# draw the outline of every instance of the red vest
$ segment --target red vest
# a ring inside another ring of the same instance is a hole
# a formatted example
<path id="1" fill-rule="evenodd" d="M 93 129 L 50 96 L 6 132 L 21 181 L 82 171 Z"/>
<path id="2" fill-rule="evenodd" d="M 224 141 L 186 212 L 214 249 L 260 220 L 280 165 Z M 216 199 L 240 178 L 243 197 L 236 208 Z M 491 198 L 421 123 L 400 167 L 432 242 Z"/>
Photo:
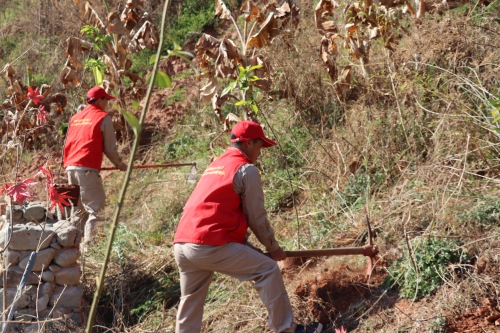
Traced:
<path id="1" fill-rule="evenodd" d="M 235 148 L 228 148 L 225 153 L 209 165 L 184 207 L 184 211 L 175 234 L 174 243 L 191 243 L 220 246 L 230 242 L 243 243 L 248 228 L 248 224 L 242 208 L 240 196 L 235 193 L 232 182 L 236 171 L 244 164 L 251 163 L 245 155 Z"/>
<path id="2" fill-rule="evenodd" d="M 71 118 L 64 148 L 64 167 L 73 166 L 78 166 L 87 167 L 100 170 L 103 158 L 103 136 L 100 127 L 103 120 L 108 114 L 96 106 L 92 105 L 88 105 L 85 109 L 75 115 Z"/>

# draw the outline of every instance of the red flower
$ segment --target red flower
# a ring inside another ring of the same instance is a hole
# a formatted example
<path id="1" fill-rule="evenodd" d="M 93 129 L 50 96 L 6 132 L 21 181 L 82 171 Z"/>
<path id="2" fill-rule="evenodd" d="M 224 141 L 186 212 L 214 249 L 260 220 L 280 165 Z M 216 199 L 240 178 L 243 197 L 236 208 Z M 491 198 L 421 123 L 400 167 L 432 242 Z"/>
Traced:
<path id="1" fill-rule="evenodd" d="M 34 178 L 35 178 L 39 175 L 44 175 L 47 179 L 47 183 L 49 187 L 54 185 L 55 183 L 54 176 L 48 166 L 48 160 L 43 166 L 39 167 L 40 171 L 35 174 Z"/>
<path id="2" fill-rule="evenodd" d="M 48 121 L 46 117 L 49 113 L 46 111 L 44 106 L 42 105 L 40 105 L 37 112 L 37 116 L 39 125 L 43 125 L 44 124 Z"/>
<path id="3" fill-rule="evenodd" d="M 39 94 L 39 90 L 38 86 L 34 91 L 31 87 L 28 86 L 28 91 L 27 98 L 32 100 L 35 105 L 36 105 L 42 102 L 44 98 L 44 96 Z"/>
<path id="4" fill-rule="evenodd" d="M 50 185 L 49 184 L 48 190 L 49 188 L 48 194 L 49 192 L 49 198 L 51 202 L 50 210 L 52 210 L 56 205 L 61 209 L 59 210 L 64 211 L 63 206 L 70 206 L 70 203 L 66 200 L 72 198 L 72 197 L 67 195 L 68 192 L 60 193 L 57 192 L 53 185 L 54 184 Z"/>
<path id="5" fill-rule="evenodd" d="M 31 198 L 33 195 L 28 192 L 28 189 L 37 183 L 33 183 L 33 179 L 29 178 L 22 181 L 19 177 L 18 183 L 12 184 L 7 184 L 0 190 L 0 194 L 6 193 L 9 196 L 13 197 L 14 201 L 19 202 L 23 202 L 27 199 Z"/>

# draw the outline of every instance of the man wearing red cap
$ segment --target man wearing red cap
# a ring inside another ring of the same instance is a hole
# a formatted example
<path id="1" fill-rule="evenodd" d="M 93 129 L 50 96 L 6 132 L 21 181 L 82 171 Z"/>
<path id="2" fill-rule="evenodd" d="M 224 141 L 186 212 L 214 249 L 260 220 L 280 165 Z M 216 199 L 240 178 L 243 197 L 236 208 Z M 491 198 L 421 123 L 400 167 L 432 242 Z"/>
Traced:
<path id="1" fill-rule="evenodd" d="M 127 165 L 122 162 L 117 150 L 115 133 L 111 118 L 105 111 L 109 100 L 116 98 L 100 87 L 94 87 L 88 91 L 86 101 L 88 106 L 73 116 L 70 120 L 69 126 L 64 148 L 64 166 L 67 172 L 69 184 L 75 184 L 80 186 L 80 196 L 78 204 L 79 211 L 75 217 L 84 235 L 84 249 L 90 241 L 97 219 L 97 213 L 104 207 L 105 197 L 100 171 L 104 153 L 112 163 L 122 171 L 126 171 Z"/>
<path id="2" fill-rule="evenodd" d="M 230 139 L 231 145 L 225 152 L 208 166 L 186 204 L 174 238 L 174 252 L 180 275 L 181 298 L 177 314 L 176 333 L 199 333 L 201 329 L 204 303 L 214 272 L 226 274 L 245 281 L 252 281 L 269 314 L 269 326 L 275 332 L 316 333 L 321 332 L 322 325 L 318 323 L 308 326 L 297 325 L 293 320 L 292 308 L 276 261 L 285 259 L 286 255 L 276 240 L 264 207 L 264 198 L 259 171 L 253 164 L 259 156 L 262 148 L 272 147 L 277 143 L 266 138 L 260 125 L 251 121 L 242 121 L 233 127 Z M 269 258 L 247 242 L 247 233 L 248 227 L 269 252 Z"/>

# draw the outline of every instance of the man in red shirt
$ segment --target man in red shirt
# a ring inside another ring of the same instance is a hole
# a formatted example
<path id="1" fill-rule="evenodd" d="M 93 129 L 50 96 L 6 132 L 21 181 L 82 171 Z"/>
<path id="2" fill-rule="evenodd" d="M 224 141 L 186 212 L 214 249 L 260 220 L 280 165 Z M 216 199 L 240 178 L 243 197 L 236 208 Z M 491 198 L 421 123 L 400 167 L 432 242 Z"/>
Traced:
<path id="1" fill-rule="evenodd" d="M 126 171 L 127 165 L 122 162 L 117 150 L 115 133 L 111 118 L 106 112 L 108 101 L 115 98 L 100 87 L 94 87 L 88 91 L 86 101 L 88 106 L 73 116 L 70 121 L 64 148 L 64 166 L 67 172 L 69 184 L 75 184 L 80 186 L 80 198 L 78 204 L 78 210 L 75 219 L 84 235 L 84 248 L 90 242 L 97 219 L 97 214 L 105 205 L 105 195 L 102 180 L 99 173 L 101 168 L 104 153 L 112 163 L 122 171 Z"/>
<path id="2" fill-rule="evenodd" d="M 241 121 L 231 131 L 231 146 L 218 158 L 208 166 L 186 204 L 174 238 L 174 252 L 180 275 L 181 298 L 177 314 L 176 333 L 199 333 L 201 329 L 204 303 L 214 271 L 232 276 L 245 281 L 254 281 L 254 286 L 269 313 L 269 326 L 275 332 L 320 333 L 323 325 L 317 323 L 307 326 L 299 325 L 293 322 L 292 308 L 276 261 L 285 259 L 286 255 L 276 240 L 268 219 L 264 204 L 264 198 L 259 171 L 253 164 L 259 156 L 262 148 L 272 147 L 277 143 L 266 138 L 260 125 L 251 121 Z M 246 241 L 248 227 L 269 252 L 270 259 Z"/>

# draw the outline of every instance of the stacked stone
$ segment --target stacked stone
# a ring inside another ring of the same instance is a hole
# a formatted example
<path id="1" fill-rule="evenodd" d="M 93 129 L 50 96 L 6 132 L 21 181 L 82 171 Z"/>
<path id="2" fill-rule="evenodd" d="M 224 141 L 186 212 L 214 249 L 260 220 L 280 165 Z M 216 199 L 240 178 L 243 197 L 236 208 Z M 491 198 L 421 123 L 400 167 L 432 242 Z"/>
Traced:
<path id="1" fill-rule="evenodd" d="M 13 229 L 11 237 L 4 254 L 4 261 L 7 268 L 2 274 L 7 273 L 6 286 L 3 285 L 3 275 L 0 281 L 0 308 L 2 308 L 3 293 L 6 293 L 8 307 L 13 302 L 31 253 L 37 251 L 36 259 L 32 270 L 28 277 L 22 294 L 15 303 L 14 321 L 24 321 L 26 324 L 10 324 L 12 331 L 37 332 L 43 324 L 46 331 L 59 331 L 64 324 L 66 330 L 72 331 L 82 325 L 81 307 L 82 289 L 80 285 L 81 271 L 77 262 L 80 257 L 79 245 L 81 240 L 81 231 L 67 220 L 56 221 L 51 219 L 52 215 L 46 211 L 42 203 L 35 203 L 27 206 L 12 206 Z M 6 207 L 7 214 L 0 217 L 4 225 L 3 229 L 0 233 L 0 247 L 4 248 L 5 229 L 10 219 L 10 207 Z M 61 321 L 53 321 L 42 324 L 36 322 L 60 317 Z"/>

